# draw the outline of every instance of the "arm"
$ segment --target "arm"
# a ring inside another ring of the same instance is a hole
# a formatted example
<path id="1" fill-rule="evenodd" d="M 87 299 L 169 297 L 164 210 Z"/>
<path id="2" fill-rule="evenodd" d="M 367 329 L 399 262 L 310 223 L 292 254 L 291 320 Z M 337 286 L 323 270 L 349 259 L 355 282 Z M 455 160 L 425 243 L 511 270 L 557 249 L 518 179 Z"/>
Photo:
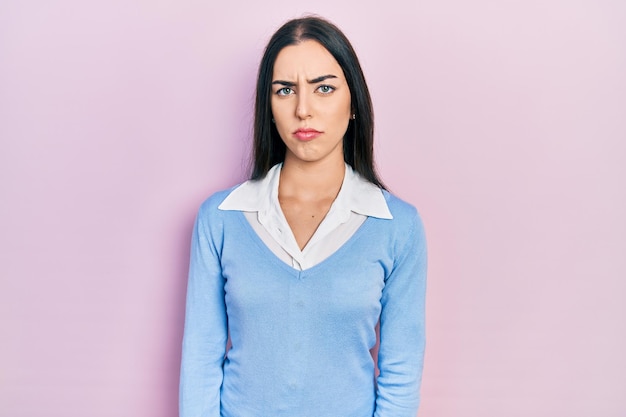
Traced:
<path id="1" fill-rule="evenodd" d="M 208 209 L 203 211 L 206 205 L 200 211 L 196 220 L 192 238 L 190 267 L 187 294 L 185 322 L 182 352 L 179 407 L 181 417 L 220 417 L 220 391 L 223 375 L 222 367 L 226 349 L 227 335 L 226 314 L 224 300 L 224 280 L 222 276 L 218 252 L 209 230 L 207 222 Z"/>
<path id="2" fill-rule="evenodd" d="M 393 268 L 386 280 L 381 300 L 382 306 L 380 321 L 380 345 L 378 357 L 378 365 L 380 373 L 377 379 L 377 392 L 375 417 L 415 417 L 418 409 L 420 398 L 419 392 L 420 388 L 425 344 L 424 317 L 426 278 L 426 246 L 423 225 L 417 215 L 411 226 L 403 236 L 407 237 L 397 252 Z"/>

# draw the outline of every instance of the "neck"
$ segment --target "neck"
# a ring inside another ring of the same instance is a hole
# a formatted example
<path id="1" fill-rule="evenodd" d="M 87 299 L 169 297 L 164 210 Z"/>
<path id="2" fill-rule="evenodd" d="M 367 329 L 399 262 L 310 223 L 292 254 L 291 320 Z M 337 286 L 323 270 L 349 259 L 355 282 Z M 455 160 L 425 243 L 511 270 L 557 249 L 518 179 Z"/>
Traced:
<path id="1" fill-rule="evenodd" d="M 281 170 L 279 186 L 279 195 L 286 197 L 296 197 L 303 200 L 318 199 L 321 197 L 329 197 L 334 199 L 338 193 L 342 185 L 345 173 L 345 165 L 343 158 L 332 160 L 332 159 L 310 163 L 286 158 Z"/>

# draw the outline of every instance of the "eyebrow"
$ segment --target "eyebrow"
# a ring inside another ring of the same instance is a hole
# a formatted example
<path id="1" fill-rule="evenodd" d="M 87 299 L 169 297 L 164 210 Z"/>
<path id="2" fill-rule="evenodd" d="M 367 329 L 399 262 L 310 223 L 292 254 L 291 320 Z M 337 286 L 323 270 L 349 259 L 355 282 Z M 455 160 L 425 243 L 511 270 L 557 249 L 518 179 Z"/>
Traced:
<path id="1" fill-rule="evenodd" d="M 311 80 L 306 80 L 310 84 L 315 84 L 324 81 L 328 79 L 332 79 L 337 78 L 337 76 L 330 74 L 326 74 L 328 75 L 323 75 L 315 78 Z M 293 87 L 297 84 L 295 82 L 280 80 L 276 80 L 272 82 L 272 85 L 278 84 L 279 85 L 283 85 L 289 87 Z"/>

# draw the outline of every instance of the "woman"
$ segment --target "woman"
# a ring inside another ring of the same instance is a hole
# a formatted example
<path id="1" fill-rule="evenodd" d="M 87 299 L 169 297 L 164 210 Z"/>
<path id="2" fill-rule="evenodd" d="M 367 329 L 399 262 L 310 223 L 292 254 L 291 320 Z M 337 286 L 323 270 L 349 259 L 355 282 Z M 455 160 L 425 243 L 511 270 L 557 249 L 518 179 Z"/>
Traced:
<path id="1" fill-rule="evenodd" d="M 256 94 L 254 138 L 254 164 L 251 179 L 238 187 L 214 194 L 200 208 L 193 235 L 182 360 L 180 409 L 182 417 L 414 417 L 417 413 L 424 347 L 424 305 L 426 254 L 423 228 L 415 208 L 386 192 L 373 167 L 373 115 L 369 93 L 359 62 L 348 40 L 337 27 L 320 18 L 308 17 L 287 22 L 271 37 L 260 65 Z M 375 347 L 379 323 L 378 377 L 370 350 Z"/>

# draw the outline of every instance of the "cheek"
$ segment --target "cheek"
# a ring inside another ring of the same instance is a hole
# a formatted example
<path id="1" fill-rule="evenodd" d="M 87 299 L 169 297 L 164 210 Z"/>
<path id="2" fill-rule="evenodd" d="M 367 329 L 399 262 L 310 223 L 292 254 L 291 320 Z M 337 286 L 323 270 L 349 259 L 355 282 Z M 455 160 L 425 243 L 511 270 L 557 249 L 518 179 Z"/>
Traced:
<path id="1" fill-rule="evenodd" d="M 290 127 L 287 122 L 288 118 L 286 115 L 286 110 L 284 105 L 279 105 L 284 103 L 275 104 L 273 100 L 272 100 L 270 108 L 271 108 L 274 127 L 275 127 L 282 141 L 285 142 L 285 138 L 290 136 Z"/>
<path id="2" fill-rule="evenodd" d="M 347 95 L 343 97 L 342 103 L 339 112 L 341 112 L 342 116 L 349 119 L 351 117 L 352 111 L 351 95 L 347 93 Z"/>
<path id="3" fill-rule="evenodd" d="M 278 130 L 280 130 L 281 122 L 284 120 L 285 116 L 285 112 L 284 105 L 282 106 L 278 103 L 274 103 L 273 99 L 270 107 L 272 115 L 272 118 Z"/>
<path id="4" fill-rule="evenodd" d="M 346 102 L 337 103 L 337 105 L 333 107 L 331 111 L 329 111 L 329 115 L 333 118 L 335 122 L 341 125 L 348 123 L 351 116 L 351 106 L 349 100 L 346 104 Z"/>

